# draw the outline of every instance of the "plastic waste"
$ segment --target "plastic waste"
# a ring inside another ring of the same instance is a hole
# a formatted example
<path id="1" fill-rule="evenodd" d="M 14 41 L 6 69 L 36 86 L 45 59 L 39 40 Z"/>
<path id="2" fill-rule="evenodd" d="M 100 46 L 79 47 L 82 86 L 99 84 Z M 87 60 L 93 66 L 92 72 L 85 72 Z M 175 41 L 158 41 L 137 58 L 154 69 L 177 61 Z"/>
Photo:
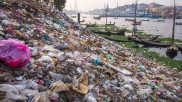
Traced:
<path id="1" fill-rule="evenodd" d="M 85 100 L 88 102 L 97 102 L 96 98 L 94 97 L 93 93 L 89 93 L 85 96 Z"/>
<path id="2" fill-rule="evenodd" d="M 115 59 L 112 55 L 108 54 L 106 56 L 108 60 L 112 63 L 116 62 L 115 61 Z"/>
<path id="3" fill-rule="evenodd" d="M 44 92 L 36 94 L 32 100 L 30 101 L 33 102 L 51 102 L 49 98 L 49 93 L 47 92 Z"/>
<path id="4" fill-rule="evenodd" d="M 2 25 L 3 23 L 6 27 L 9 23 L 9 21 L 8 20 L 2 20 Z"/>
<path id="5" fill-rule="evenodd" d="M 7 99 L 20 100 L 25 100 L 28 98 L 25 96 L 20 94 L 18 90 L 17 90 L 15 86 L 7 84 L 0 84 L 0 91 L 5 92 L 6 92 L 6 94 L 5 98 Z"/>
<path id="6" fill-rule="evenodd" d="M 88 75 L 89 74 L 85 73 L 78 79 L 77 80 L 79 81 L 78 86 L 72 86 L 72 88 L 73 90 L 78 92 L 79 93 L 84 95 L 88 93 L 89 89 L 88 84 Z"/>
<path id="7" fill-rule="evenodd" d="M 6 5 L 6 3 L 4 2 L 0 2 L 0 7 L 2 7 Z"/>
<path id="8" fill-rule="evenodd" d="M 65 84 L 61 81 L 57 81 L 59 82 L 56 82 L 51 85 L 51 89 L 48 91 L 52 92 L 56 92 L 54 93 L 64 91 L 69 91 L 69 85 Z"/>
<path id="9" fill-rule="evenodd" d="M 140 86 L 139 90 L 137 92 L 138 96 L 139 94 L 142 99 L 146 99 L 148 96 L 149 95 L 153 92 L 151 88 L 149 87 L 151 86 L 144 85 Z"/>
<path id="10" fill-rule="evenodd" d="M 55 45 L 55 49 L 56 48 L 60 50 L 62 50 L 68 47 L 68 45 L 65 41 L 64 43 L 57 45 L 59 44 Z"/>
<path id="11" fill-rule="evenodd" d="M 43 36 L 46 41 L 50 39 L 48 35 L 45 35 Z"/>
<path id="12" fill-rule="evenodd" d="M 6 18 L 6 16 L 2 13 L 0 13 L 0 19 L 2 20 Z"/>
<path id="13" fill-rule="evenodd" d="M 101 60 L 102 59 L 98 58 L 94 60 L 93 63 L 95 65 L 101 65 Z"/>
<path id="14" fill-rule="evenodd" d="M 38 85 L 35 81 L 29 80 L 27 81 L 26 81 L 23 83 L 21 84 L 23 84 L 27 87 L 25 88 L 31 89 L 38 90 Z"/>
<path id="15" fill-rule="evenodd" d="M 23 76 L 20 76 L 15 79 L 19 81 L 23 80 Z"/>
<path id="16" fill-rule="evenodd" d="M 52 47 L 54 46 L 46 45 L 41 49 L 44 51 L 54 51 L 56 50 Z"/>
<path id="17" fill-rule="evenodd" d="M 4 61 L 7 65 L 13 68 L 24 67 L 26 64 L 27 66 L 28 61 L 29 63 L 31 58 L 29 47 L 28 49 L 27 45 L 21 43 L 15 40 L 8 39 L 10 40 L 1 40 L 0 43 L 0 60 Z"/>
<path id="18" fill-rule="evenodd" d="M 55 93 L 50 93 L 49 96 L 49 100 L 50 98 L 51 102 L 59 102 L 59 94 Z"/>
<path id="19" fill-rule="evenodd" d="M 71 38 L 69 38 L 69 41 L 74 45 L 78 47 L 81 45 L 78 43 L 79 42 Z"/>
<path id="20" fill-rule="evenodd" d="M 61 26 L 64 26 L 64 23 L 60 21 L 55 19 L 54 21 L 53 19 L 53 22 Z"/>
<path id="21" fill-rule="evenodd" d="M 64 23 L 65 28 L 66 27 L 70 27 L 70 24 L 68 23 Z"/>
<path id="22" fill-rule="evenodd" d="M 78 74 L 82 74 L 83 73 L 81 68 L 77 67 L 77 70 Z"/>
<path id="23" fill-rule="evenodd" d="M 47 56 L 42 56 L 42 57 L 37 60 L 39 61 L 48 63 L 52 63 L 53 61 L 53 59 L 51 57 Z"/>
<path id="24" fill-rule="evenodd" d="M 54 82 L 61 81 L 62 81 L 63 77 L 63 75 L 55 73 L 54 73 L 50 71 L 49 74 L 51 75 L 52 79 Z"/>
<path id="25" fill-rule="evenodd" d="M 132 75 L 132 72 L 129 71 L 125 69 L 121 69 L 123 70 L 121 72 L 125 75 Z"/>
<path id="26" fill-rule="evenodd" d="M 5 35 L 1 30 L 0 32 L 0 36 L 5 36 Z"/>
<path id="27" fill-rule="evenodd" d="M 146 70 L 145 66 L 141 65 L 141 66 L 136 67 L 144 71 L 145 70 Z"/>

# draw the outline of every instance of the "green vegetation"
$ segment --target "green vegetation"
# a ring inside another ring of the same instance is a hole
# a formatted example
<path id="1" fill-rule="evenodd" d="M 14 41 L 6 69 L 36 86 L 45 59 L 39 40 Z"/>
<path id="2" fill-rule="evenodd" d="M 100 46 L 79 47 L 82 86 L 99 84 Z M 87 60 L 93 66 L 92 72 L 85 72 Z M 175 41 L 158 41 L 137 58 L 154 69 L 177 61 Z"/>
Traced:
<path id="1" fill-rule="evenodd" d="M 161 37 L 159 36 L 156 40 L 160 41 L 164 43 L 171 43 L 171 38 L 170 37 L 166 38 L 167 37 Z M 142 31 L 138 31 L 137 34 L 138 36 L 143 37 L 149 37 L 154 35 L 151 34 L 147 34 Z M 175 42 L 178 43 L 182 43 L 182 40 L 178 39 L 175 39 Z M 131 30 L 127 30 L 128 34 L 129 33 L 133 32 Z"/>
<path id="2" fill-rule="evenodd" d="M 150 58 L 158 62 L 162 62 L 161 63 L 172 68 L 176 68 L 180 71 L 182 71 L 182 61 L 178 60 L 176 60 L 166 57 L 158 55 L 160 54 L 156 52 L 148 51 L 150 50 L 146 48 L 138 47 L 138 45 L 136 43 L 132 42 L 115 42 L 117 43 L 128 48 L 130 48 L 137 52 L 142 53 L 145 57 Z M 122 40 L 128 40 L 126 36 L 118 35 L 114 35 L 110 36 L 106 35 L 101 35 L 99 36 L 105 37 L 109 37 L 113 39 Z M 171 38 L 168 38 L 158 37 L 156 40 L 166 43 L 171 43 Z M 106 26 L 104 25 L 98 25 L 94 27 L 88 27 L 92 30 L 99 31 L 97 30 L 105 29 Z M 148 37 L 152 36 L 151 34 L 147 34 L 142 31 L 138 31 L 137 34 L 138 36 L 143 37 Z M 117 29 L 119 28 L 114 25 L 110 25 L 106 27 L 108 27 L 108 30 L 112 30 Z M 182 40 L 176 39 L 175 38 L 175 42 L 178 43 L 182 43 Z M 125 31 L 128 33 L 132 33 L 132 31 L 130 30 Z"/>
<path id="3" fill-rule="evenodd" d="M 65 6 L 66 2 L 66 0 L 35 0 L 38 2 L 44 2 L 48 5 L 49 4 L 54 4 L 52 6 L 61 11 L 62 11 Z"/>
<path id="4" fill-rule="evenodd" d="M 54 0 L 54 7 L 59 10 L 62 11 L 65 6 L 66 0 Z"/>
<path id="5" fill-rule="evenodd" d="M 97 25 L 93 27 L 88 27 L 92 30 L 98 31 L 101 30 L 106 29 L 107 26 L 107 30 L 110 30 L 108 31 L 118 29 L 118 27 L 114 25 Z"/>

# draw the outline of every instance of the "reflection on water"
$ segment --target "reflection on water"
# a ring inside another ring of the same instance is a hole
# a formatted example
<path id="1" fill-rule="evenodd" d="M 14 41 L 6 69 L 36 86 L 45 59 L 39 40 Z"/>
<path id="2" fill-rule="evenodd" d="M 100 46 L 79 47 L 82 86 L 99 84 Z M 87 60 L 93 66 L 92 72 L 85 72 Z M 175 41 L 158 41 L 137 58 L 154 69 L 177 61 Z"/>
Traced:
<path id="1" fill-rule="evenodd" d="M 149 48 L 149 51 L 157 52 L 158 53 L 162 56 L 166 56 L 167 58 L 166 50 L 167 52 L 167 48 Z M 174 55 L 169 57 L 173 58 L 172 57 L 177 60 L 182 60 L 182 52 L 180 51 L 179 50 L 176 56 Z"/>

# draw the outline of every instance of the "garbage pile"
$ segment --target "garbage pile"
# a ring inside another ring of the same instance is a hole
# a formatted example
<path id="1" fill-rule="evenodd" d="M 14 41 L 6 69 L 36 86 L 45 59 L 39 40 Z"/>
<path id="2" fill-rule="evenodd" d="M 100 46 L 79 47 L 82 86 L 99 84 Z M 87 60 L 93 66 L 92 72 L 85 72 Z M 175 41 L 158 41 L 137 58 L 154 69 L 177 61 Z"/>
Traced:
<path id="1" fill-rule="evenodd" d="M 143 56 L 142 54 L 138 53 L 95 35 L 86 28 L 84 28 L 72 20 L 66 15 L 44 4 L 18 2 L 18 3 L 11 1 L 7 2 L 0 2 L 0 52 L 0 100 L 6 102 L 16 101 L 39 102 L 119 102 L 132 101 L 136 102 L 147 101 L 161 101 L 165 102 L 178 101 L 182 101 L 182 73 L 177 71 L 177 69 L 171 69 Z"/>

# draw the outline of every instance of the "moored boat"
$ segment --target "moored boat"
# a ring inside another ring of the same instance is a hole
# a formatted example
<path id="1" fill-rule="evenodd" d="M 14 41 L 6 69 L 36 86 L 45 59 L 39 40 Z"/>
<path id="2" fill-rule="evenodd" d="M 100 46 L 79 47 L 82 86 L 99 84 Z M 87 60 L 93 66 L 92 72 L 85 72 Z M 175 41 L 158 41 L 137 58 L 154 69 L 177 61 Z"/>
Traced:
<path id="1" fill-rule="evenodd" d="M 178 46 L 180 45 L 177 46 L 179 51 L 182 51 L 182 46 Z"/>
<path id="2" fill-rule="evenodd" d="M 176 22 L 176 25 L 182 25 L 182 22 Z"/>
<path id="3" fill-rule="evenodd" d="M 105 37 L 106 39 L 117 42 L 132 42 L 129 40 L 124 40 L 114 39 L 109 37 Z"/>
<path id="4" fill-rule="evenodd" d="M 157 41 L 151 40 L 142 39 L 141 38 L 142 42 L 141 44 L 145 46 L 152 47 L 169 47 L 171 44 L 162 43 Z"/>
<path id="5" fill-rule="evenodd" d="M 72 14 L 71 18 L 76 18 L 78 16 L 73 16 Z"/>
<path id="6" fill-rule="evenodd" d="M 94 19 L 100 20 L 102 18 L 99 16 L 95 17 L 97 16 L 93 16 L 93 20 Z"/>
<path id="7" fill-rule="evenodd" d="M 93 27 L 97 25 L 96 21 L 94 24 L 90 22 L 89 23 L 88 25 L 86 22 L 86 27 Z"/>
<path id="8" fill-rule="evenodd" d="M 104 31 L 91 31 L 94 33 L 98 34 L 102 34 L 111 35 L 111 32 L 109 31 L 102 30 Z"/>
<path id="9" fill-rule="evenodd" d="M 124 35 L 124 34 L 126 31 L 126 29 L 120 29 L 116 30 L 112 30 L 111 32 L 110 30 L 111 34 L 116 35 Z"/>

